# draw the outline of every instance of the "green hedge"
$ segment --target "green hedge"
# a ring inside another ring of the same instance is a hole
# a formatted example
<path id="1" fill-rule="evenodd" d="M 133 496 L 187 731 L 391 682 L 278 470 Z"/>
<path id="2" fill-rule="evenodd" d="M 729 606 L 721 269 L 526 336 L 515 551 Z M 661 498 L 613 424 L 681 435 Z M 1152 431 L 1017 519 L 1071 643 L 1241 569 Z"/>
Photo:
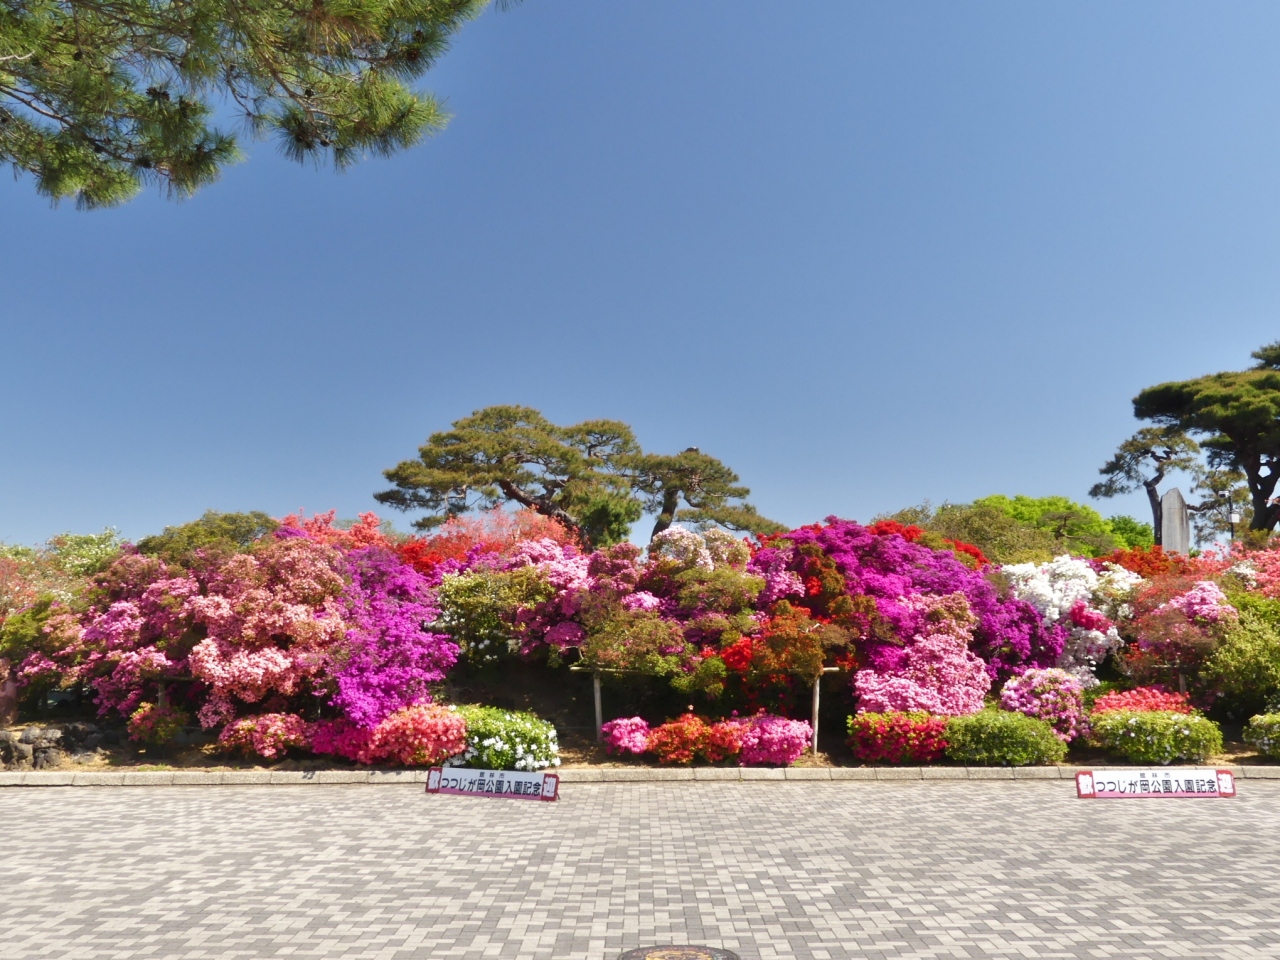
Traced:
<path id="1" fill-rule="evenodd" d="M 557 733 L 553 725 L 531 713 L 507 711 L 492 707 L 470 705 L 457 708 L 467 724 L 467 750 L 449 763 L 483 769 L 535 771 L 559 765 Z"/>
<path id="2" fill-rule="evenodd" d="M 946 754 L 950 759 L 970 765 L 997 766 L 1026 766 L 1058 763 L 1065 758 L 1067 747 L 1055 734 L 1052 726 L 1043 720 L 1008 711 L 989 709 L 971 715 L 951 718 L 946 729 Z"/>
<path id="3" fill-rule="evenodd" d="M 1280 713 L 1271 713 L 1253 716 L 1243 733 L 1243 739 L 1257 749 L 1259 753 L 1269 757 L 1280 758 Z"/>
<path id="4" fill-rule="evenodd" d="M 1133 762 L 1166 764 L 1179 759 L 1200 762 L 1223 749 L 1223 740 L 1217 724 L 1205 718 L 1193 715 L 1163 711 L 1137 711 L 1117 710 L 1095 715 L 1092 719 L 1093 741 L 1105 749 Z"/>

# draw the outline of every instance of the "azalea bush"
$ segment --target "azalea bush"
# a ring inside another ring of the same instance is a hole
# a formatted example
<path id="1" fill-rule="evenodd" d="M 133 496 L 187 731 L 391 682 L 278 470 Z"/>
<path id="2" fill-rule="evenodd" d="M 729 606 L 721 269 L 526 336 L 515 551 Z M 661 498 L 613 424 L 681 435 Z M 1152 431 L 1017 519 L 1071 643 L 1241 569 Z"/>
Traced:
<path id="1" fill-rule="evenodd" d="M 1243 740 L 1252 746 L 1262 755 L 1274 758 L 1280 758 L 1280 713 L 1259 714 L 1251 718 L 1243 733 Z"/>
<path id="2" fill-rule="evenodd" d="M 1129 690 L 1112 692 L 1102 695 L 1094 700 L 1092 711 L 1095 716 L 1110 711 L 1145 712 L 1169 712 L 1191 714 L 1194 710 L 1189 701 L 1187 694 L 1179 692 L 1168 692 L 1156 687 L 1141 687 Z"/>
<path id="3" fill-rule="evenodd" d="M 740 759 L 744 766 L 790 766 L 808 749 L 812 742 L 813 730 L 809 723 L 775 716 L 757 715 L 728 726 L 735 726 L 740 732 Z"/>
<path id="4" fill-rule="evenodd" d="M 848 721 L 849 741 L 858 759 L 868 763 L 915 764 L 931 763 L 941 759 L 947 746 L 946 731 L 949 717 L 935 716 L 922 711 L 911 712 L 893 711 L 878 713 L 863 712 L 851 716 Z"/>
<path id="5" fill-rule="evenodd" d="M 131 715 L 127 724 L 128 737 L 132 740 L 157 745 L 163 745 L 175 739 L 185 726 L 191 722 L 191 717 L 186 711 L 172 705 L 143 702 Z"/>
<path id="6" fill-rule="evenodd" d="M 662 764 L 689 764 L 697 760 L 716 763 L 736 754 L 741 750 L 742 732 L 737 720 L 708 723 L 696 714 L 689 713 L 652 729 L 648 737 L 648 750 L 656 755 Z"/>
<path id="7" fill-rule="evenodd" d="M 448 761 L 452 764 L 483 769 L 529 771 L 536 771 L 560 765 L 558 737 L 554 726 L 530 713 L 501 710 L 493 707 L 471 705 L 459 707 L 458 711 L 466 726 L 466 745 L 462 753 Z"/>
<path id="8" fill-rule="evenodd" d="M 983 766 L 1027 766 L 1059 763 L 1065 758 L 1067 748 L 1055 729 L 1046 721 L 1015 712 L 988 709 L 968 716 L 951 718 L 946 727 L 947 757 L 960 763 Z"/>
<path id="9" fill-rule="evenodd" d="M 279 759 L 290 749 L 302 748 L 309 745 L 309 725 L 298 715 L 274 713 L 240 718 L 226 725 L 219 736 L 219 746 L 228 751 L 237 750 L 246 754 L 252 754 L 268 759 Z"/>
<path id="10" fill-rule="evenodd" d="M 1217 724 L 1203 717 L 1181 712 L 1150 710 L 1109 710 L 1093 716 L 1091 737 L 1097 745 L 1128 760 L 1138 763 L 1168 764 L 1176 760 L 1202 762 L 1223 750 L 1223 739 Z"/>
<path id="11" fill-rule="evenodd" d="M 1001 705 L 1005 710 L 1016 712 L 1048 722 L 1062 741 L 1069 742 L 1084 732 L 1085 724 L 1082 683 L 1076 677 L 1059 668 L 1033 669 L 1007 681 L 1001 692 Z"/>
<path id="12" fill-rule="evenodd" d="M 601 728 L 603 740 L 609 753 L 638 755 L 648 751 L 650 725 L 640 717 L 618 718 L 604 723 Z"/>

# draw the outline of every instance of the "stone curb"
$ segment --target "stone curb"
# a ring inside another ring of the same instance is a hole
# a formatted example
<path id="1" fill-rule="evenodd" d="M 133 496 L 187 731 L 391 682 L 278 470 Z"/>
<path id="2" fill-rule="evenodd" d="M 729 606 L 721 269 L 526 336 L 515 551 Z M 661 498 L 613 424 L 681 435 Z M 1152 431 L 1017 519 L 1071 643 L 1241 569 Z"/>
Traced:
<path id="1" fill-rule="evenodd" d="M 689 768 L 569 768 L 556 771 L 563 783 L 807 781 L 927 781 L 938 782 L 979 781 L 1072 780 L 1078 770 L 1091 769 L 1086 767 L 983 767 L 925 766 L 921 767 L 818 767 L 762 768 L 707 767 Z M 0 771 L 0 787 L 109 786 L 324 785 L 408 785 L 425 783 L 426 770 L 415 770 L 223 771 L 116 771 L 104 772 L 44 771 Z M 1228 766 L 1238 779 L 1250 780 L 1280 780 L 1280 765 L 1270 766 Z"/>

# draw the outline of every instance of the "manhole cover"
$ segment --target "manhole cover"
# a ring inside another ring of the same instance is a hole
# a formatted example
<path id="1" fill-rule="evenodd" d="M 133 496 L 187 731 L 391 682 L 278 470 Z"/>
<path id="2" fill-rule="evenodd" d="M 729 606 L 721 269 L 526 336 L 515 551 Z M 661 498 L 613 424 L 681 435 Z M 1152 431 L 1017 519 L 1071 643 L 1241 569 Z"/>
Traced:
<path id="1" fill-rule="evenodd" d="M 740 960 L 737 954 L 727 950 L 703 946 L 675 945 L 636 948 L 623 954 L 618 960 Z"/>

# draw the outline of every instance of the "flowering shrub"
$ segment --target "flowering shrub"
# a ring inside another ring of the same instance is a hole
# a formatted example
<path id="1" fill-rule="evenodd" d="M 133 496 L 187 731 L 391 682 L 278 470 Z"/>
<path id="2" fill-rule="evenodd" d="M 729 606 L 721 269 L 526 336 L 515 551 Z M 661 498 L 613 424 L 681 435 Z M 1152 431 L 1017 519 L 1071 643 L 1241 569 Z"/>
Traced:
<path id="1" fill-rule="evenodd" d="M 295 714 L 271 713 L 241 718 L 226 725 L 219 736 L 219 746 L 227 750 L 237 750 L 258 755 L 268 759 L 276 759 L 284 755 L 288 749 L 305 747 L 309 744 L 308 724 Z"/>
<path id="2" fill-rule="evenodd" d="M 861 711 L 872 712 L 923 711 L 936 714 L 957 715 L 972 713 L 982 709 L 984 697 L 992 683 L 983 661 L 969 651 L 974 621 L 964 596 L 958 593 L 943 597 L 918 596 L 908 598 L 902 603 L 906 610 L 919 616 L 918 634 L 904 649 L 901 662 L 892 674 L 869 669 L 857 672 L 854 683 Z"/>
<path id="3" fill-rule="evenodd" d="M 1001 706 L 1006 710 L 1016 712 L 1048 722 L 1062 741 L 1069 742 L 1084 732 L 1083 690 L 1080 681 L 1065 671 L 1057 668 L 1033 669 L 1007 681 L 1001 692 Z"/>
<path id="4" fill-rule="evenodd" d="M 677 719 L 663 724 L 651 730 L 648 739 L 648 750 L 656 755 L 662 763 L 688 764 L 700 757 L 706 760 L 706 751 L 711 735 L 711 727 L 704 719 L 688 712 Z"/>
<path id="5" fill-rule="evenodd" d="M 553 725 L 529 713 L 507 711 L 492 707 L 478 706 L 463 706 L 458 710 L 466 724 L 466 747 L 464 753 L 448 762 L 455 765 L 485 769 L 535 771 L 560 764 L 557 734 Z"/>
<path id="6" fill-rule="evenodd" d="M 1096 744 L 1132 762 L 1166 764 L 1179 759 L 1200 763 L 1223 749 L 1223 739 L 1217 724 L 1202 717 L 1171 711 L 1109 710 L 1093 716 L 1091 737 Z"/>
<path id="7" fill-rule="evenodd" d="M 428 766 L 438 764 L 453 756 L 463 753 L 468 747 L 466 722 L 461 714 L 452 708 L 432 704 L 405 707 L 389 715 L 373 729 L 363 753 L 371 759 L 404 766 Z"/>
<path id="8" fill-rule="evenodd" d="M 1189 576 L 1164 575 L 1147 580 L 1134 596 L 1132 620 L 1128 628 L 1133 640 L 1123 653 L 1121 664 L 1126 673 L 1138 684 L 1193 684 L 1199 695 L 1207 693 L 1198 682 L 1200 669 L 1237 622 L 1238 615 L 1215 584 Z"/>
<path id="9" fill-rule="evenodd" d="M 1046 721 L 1019 713 L 1000 710 L 985 710 L 968 716 L 952 718 L 948 723 L 945 736 L 947 741 L 946 754 L 950 759 L 970 765 L 1022 766 L 1059 763 L 1066 756 L 1066 744 Z"/>
<path id="10" fill-rule="evenodd" d="M 1126 612 L 1125 604 L 1141 578 L 1119 566 L 1104 566 L 1100 572 L 1090 561 L 1061 555 L 1048 563 L 1007 564 L 1001 572 L 1008 578 L 1013 595 L 1031 604 L 1041 615 L 1047 627 L 1065 633 L 1062 647 L 1054 665 L 1069 672 L 1086 685 L 1097 683 L 1093 670 L 1108 654 L 1119 650 L 1122 640 L 1112 620 Z"/>
<path id="11" fill-rule="evenodd" d="M 858 713 L 848 719 L 850 742 L 858 759 L 871 763 L 931 763 L 941 758 L 947 745 L 945 736 L 948 718 L 929 714 L 922 711 L 912 712 L 895 711 L 880 713 Z"/>
<path id="12" fill-rule="evenodd" d="M 745 765 L 789 766 L 802 755 L 812 741 L 813 730 L 808 722 L 760 714 L 736 723 L 716 724 L 715 728 L 726 726 L 740 730 L 741 762 Z M 716 735 L 714 727 L 712 736 L 713 742 Z"/>
<path id="13" fill-rule="evenodd" d="M 1194 712 L 1186 694 L 1177 692 L 1166 692 L 1158 688 L 1150 687 L 1141 687 L 1130 690 L 1104 694 L 1095 700 L 1092 711 L 1095 716 L 1110 711 L 1147 712 L 1171 712 L 1189 714 Z"/>
<path id="14" fill-rule="evenodd" d="M 1245 742 L 1255 747 L 1259 753 L 1272 758 L 1280 758 L 1280 714 L 1273 713 L 1257 715 L 1251 718 L 1243 733 L 1243 738 Z"/>
<path id="15" fill-rule="evenodd" d="M 603 724 L 601 729 L 607 751 L 611 754 L 618 753 L 640 754 L 647 751 L 650 729 L 648 723 L 639 717 L 613 719 Z"/>
<path id="16" fill-rule="evenodd" d="M 160 745 L 172 741 L 190 721 L 190 715 L 177 707 L 144 702 L 131 714 L 127 726 L 129 739 Z"/>

